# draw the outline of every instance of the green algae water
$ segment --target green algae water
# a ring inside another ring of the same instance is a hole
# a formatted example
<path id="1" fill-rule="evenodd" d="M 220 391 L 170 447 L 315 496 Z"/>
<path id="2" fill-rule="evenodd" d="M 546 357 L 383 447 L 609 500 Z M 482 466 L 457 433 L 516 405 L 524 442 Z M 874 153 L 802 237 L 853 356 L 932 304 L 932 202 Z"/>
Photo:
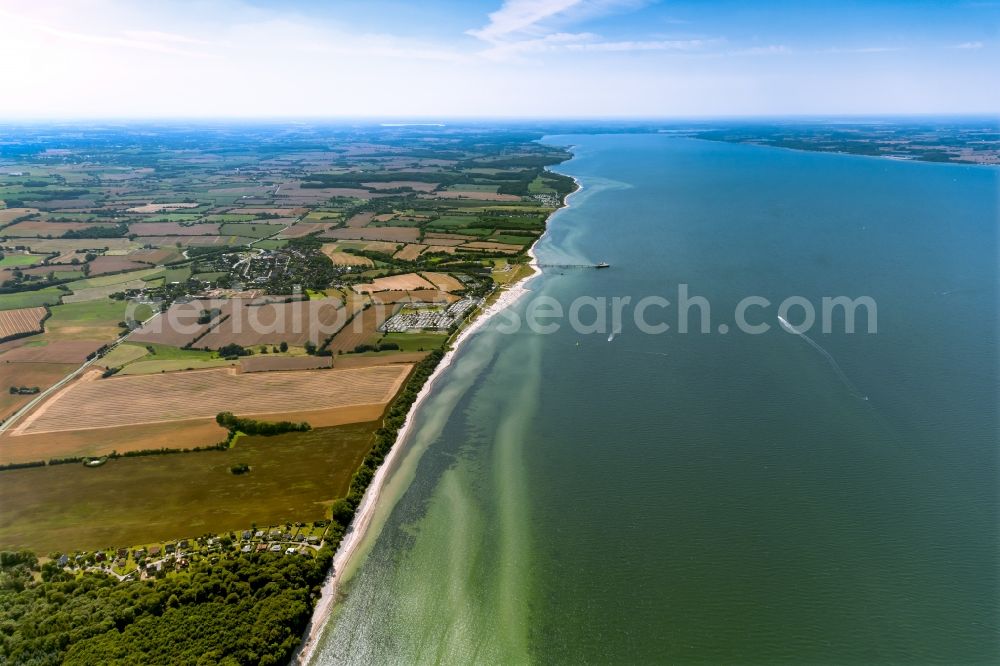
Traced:
<path id="1" fill-rule="evenodd" d="M 627 315 L 618 331 L 583 334 L 564 324 L 557 333 L 501 332 L 508 318 L 498 317 L 467 341 L 416 414 L 404 458 L 394 470 L 361 560 L 349 574 L 343 597 L 322 637 L 315 663 L 987 663 L 998 659 L 997 482 L 998 412 L 998 171 L 989 168 L 916 163 L 725 144 L 656 135 L 548 137 L 573 148 L 575 158 L 557 168 L 585 186 L 554 218 L 536 250 L 543 265 L 610 262 L 609 270 L 546 268 L 511 310 L 523 315 L 535 297 L 549 296 L 567 307 L 578 297 L 676 297 L 680 283 L 711 303 L 711 332 L 644 334 Z M 778 326 L 775 306 L 792 294 L 818 304 L 823 296 L 871 296 L 877 303 L 878 333 L 809 330 L 810 343 Z M 776 304 L 747 318 L 772 325 L 766 334 L 746 335 L 733 326 L 735 305 L 752 294 Z M 676 324 L 676 313 L 660 308 L 650 319 Z"/>

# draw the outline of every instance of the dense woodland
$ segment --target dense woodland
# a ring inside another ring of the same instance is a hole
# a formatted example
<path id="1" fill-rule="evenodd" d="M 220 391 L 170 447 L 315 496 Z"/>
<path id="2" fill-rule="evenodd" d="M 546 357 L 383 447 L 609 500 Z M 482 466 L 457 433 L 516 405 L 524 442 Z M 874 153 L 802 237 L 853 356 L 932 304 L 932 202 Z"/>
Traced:
<path id="1" fill-rule="evenodd" d="M 67 574 L 50 563 L 41 567 L 42 583 L 31 583 L 32 569 L 38 568 L 33 554 L 4 553 L 0 560 L 0 662 L 38 666 L 64 664 L 274 664 L 286 662 L 296 648 L 311 615 L 313 599 L 328 572 L 333 552 L 328 545 L 314 558 L 265 553 L 228 557 L 213 565 L 206 562 L 193 565 L 189 571 L 157 580 L 121 583 L 109 576 L 90 573 L 78 577 Z"/>

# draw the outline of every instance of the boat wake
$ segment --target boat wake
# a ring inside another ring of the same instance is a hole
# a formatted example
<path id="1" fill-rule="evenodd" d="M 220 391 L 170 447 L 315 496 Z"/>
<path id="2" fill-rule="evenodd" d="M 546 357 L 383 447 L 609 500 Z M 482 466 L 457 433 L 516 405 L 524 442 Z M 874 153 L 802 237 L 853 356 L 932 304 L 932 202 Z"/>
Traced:
<path id="1" fill-rule="evenodd" d="M 839 379 L 854 397 L 864 401 L 868 401 L 869 397 L 860 392 L 843 371 L 832 355 L 825 349 L 806 334 L 792 326 L 789 322 L 779 315 L 778 320 L 784 330 L 798 336 L 824 357 L 833 369 Z"/>

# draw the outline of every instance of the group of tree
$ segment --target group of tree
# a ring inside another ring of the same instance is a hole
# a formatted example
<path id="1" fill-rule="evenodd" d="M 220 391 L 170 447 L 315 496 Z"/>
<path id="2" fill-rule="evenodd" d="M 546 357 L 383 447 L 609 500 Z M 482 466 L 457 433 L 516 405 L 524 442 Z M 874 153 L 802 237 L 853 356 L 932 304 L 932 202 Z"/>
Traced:
<path id="1" fill-rule="evenodd" d="M 232 433 L 239 432 L 249 435 L 263 435 L 267 436 L 291 432 L 303 432 L 311 430 L 310 424 L 306 422 L 294 422 L 286 421 L 270 422 L 238 417 L 230 412 L 220 412 L 216 417 L 216 422 L 221 426 L 227 429 Z"/>
<path id="2" fill-rule="evenodd" d="M 67 231 L 60 237 L 66 239 L 93 239 L 120 238 L 126 236 L 128 232 L 128 224 L 120 223 L 110 226 L 95 226 Z"/>
<path id="3" fill-rule="evenodd" d="M 187 571 L 154 580 L 119 582 L 111 576 L 97 573 L 68 574 L 51 562 L 40 567 L 32 553 L 0 553 L 0 638 L 0 663 L 40 665 L 135 663 L 185 664 L 190 663 L 270 664 L 286 663 L 296 649 L 332 560 L 332 550 L 325 546 L 315 558 L 266 553 L 226 554 L 217 563 L 195 562 Z"/>
<path id="4" fill-rule="evenodd" d="M 252 350 L 249 350 L 236 343 L 230 343 L 220 347 L 218 350 L 219 355 L 224 358 L 229 359 L 252 354 Z"/>

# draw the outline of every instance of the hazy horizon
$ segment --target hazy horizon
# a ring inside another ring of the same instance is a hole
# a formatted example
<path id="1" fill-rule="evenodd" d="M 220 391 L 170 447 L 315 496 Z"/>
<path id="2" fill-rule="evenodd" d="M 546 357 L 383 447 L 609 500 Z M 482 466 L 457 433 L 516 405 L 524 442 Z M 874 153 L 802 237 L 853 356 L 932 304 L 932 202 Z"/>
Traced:
<path id="1" fill-rule="evenodd" d="M 279 3 L 268 0 L 172 0 L 138 4 L 112 0 L 85 3 L 13 0 L 0 9 L 6 37 L 0 45 L 0 84 L 9 92 L 0 103 L 0 119 L 280 119 L 625 120 L 629 121 L 804 117 L 859 117 L 990 115 L 1000 114 L 1000 93 L 996 73 L 1000 3 L 994 2 L 771 2 L 616 0 L 479 0 L 423 3 L 342 1 L 334 5 L 308 0 Z"/>

